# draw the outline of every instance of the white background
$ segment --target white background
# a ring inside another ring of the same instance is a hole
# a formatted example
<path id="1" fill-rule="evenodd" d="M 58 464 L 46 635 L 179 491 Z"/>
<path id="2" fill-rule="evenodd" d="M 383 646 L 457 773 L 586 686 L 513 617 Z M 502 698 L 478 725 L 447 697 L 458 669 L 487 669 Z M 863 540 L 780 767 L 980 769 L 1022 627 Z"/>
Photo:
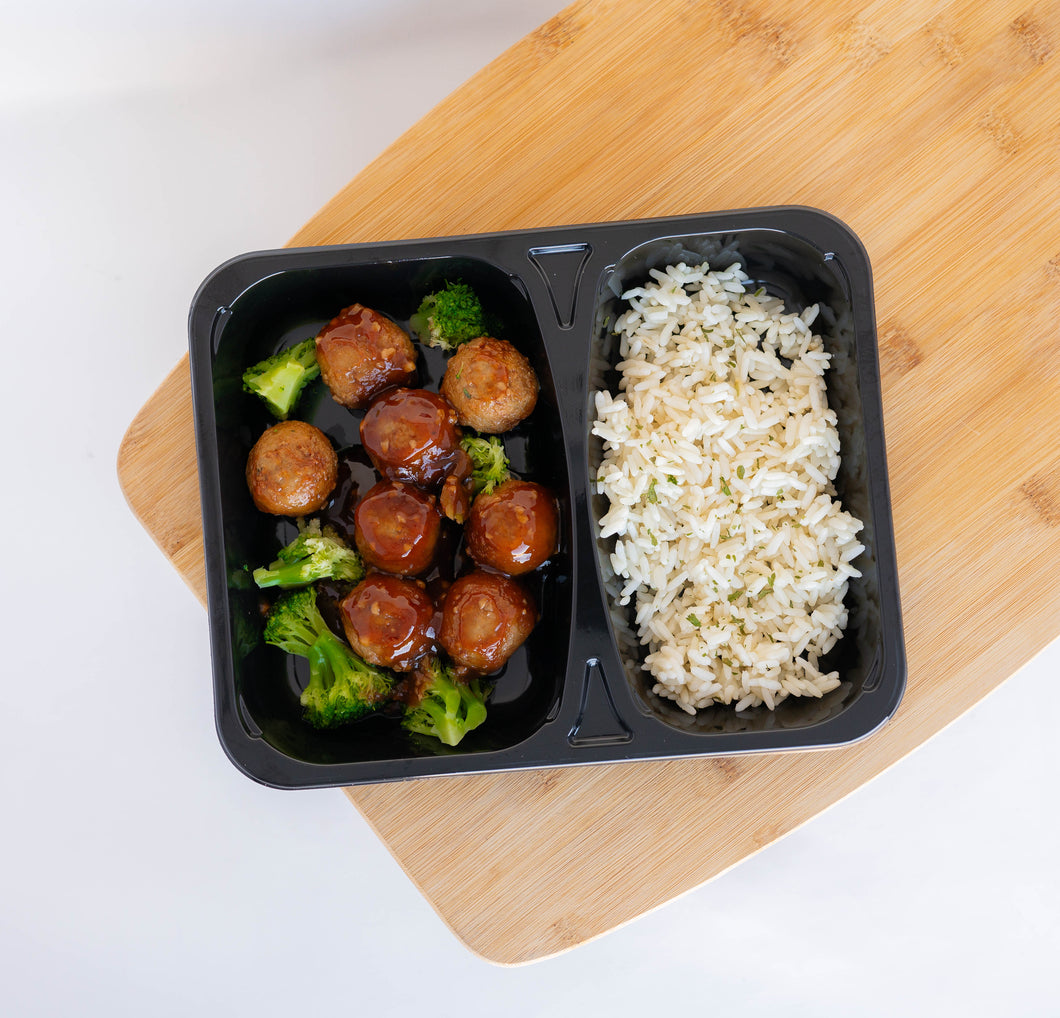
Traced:
<path id="1" fill-rule="evenodd" d="M 7 517 L 2 589 L 5 652 L 0 768 L 0 1005 L 3 1015 L 284 1015 L 316 1013 L 482 1015 L 1043 1015 L 1060 1013 L 1053 974 L 1058 947 L 1056 685 L 1060 670 L 1058 642 L 966 716 L 875 782 L 719 879 L 627 927 L 560 957 L 517 969 L 496 968 L 473 955 L 447 930 L 340 791 L 276 792 L 244 779 L 225 758 L 214 733 L 205 613 L 127 509 L 116 482 L 115 459 L 124 429 L 186 348 L 186 310 L 198 282 L 218 263 L 239 252 L 282 245 L 349 178 L 463 80 L 561 7 L 558 0 L 201 0 L 5 5 L 0 25 L 0 197 L 3 352 L 3 502 Z"/>

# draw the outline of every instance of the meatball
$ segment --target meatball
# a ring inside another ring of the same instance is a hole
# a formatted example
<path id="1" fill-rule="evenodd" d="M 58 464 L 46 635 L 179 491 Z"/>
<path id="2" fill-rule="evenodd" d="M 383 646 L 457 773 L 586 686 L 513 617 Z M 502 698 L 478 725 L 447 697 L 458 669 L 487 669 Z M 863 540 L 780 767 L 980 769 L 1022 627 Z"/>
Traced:
<path id="1" fill-rule="evenodd" d="M 403 575 L 417 575 L 428 570 L 433 562 L 440 535 L 442 516 L 434 496 L 402 482 L 383 481 L 370 489 L 358 503 L 354 511 L 355 544 L 363 559 L 371 566 L 385 572 Z"/>
<path id="2" fill-rule="evenodd" d="M 351 410 L 366 407 L 374 396 L 391 386 L 410 384 L 416 375 L 416 350 L 409 336 L 395 323 L 384 315 L 356 303 L 340 312 L 316 337 L 316 353 L 322 377 L 337 402 Z"/>
<path id="3" fill-rule="evenodd" d="M 266 430 L 251 449 L 246 466 L 246 479 L 254 504 L 263 512 L 275 515 L 300 516 L 320 510 L 327 503 L 336 484 L 338 469 L 337 455 L 325 434 L 314 426 L 299 420 L 288 420 L 274 425 Z"/>
<path id="4" fill-rule="evenodd" d="M 420 584 L 408 579 L 371 572 L 339 604 L 344 631 L 352 649 L 370 664 L 403 672 L 412 670 L 418 660 L 435 649 L 434 602 Z"/>
<path id="5" fill-rule="evenodd" d="M 536 483 L 511 479 L 497 486 L 492 492 L 480 494 L 472 504 L 466 530 L 467 553 L 478 563 L 512 576 L 529 572 L 547 560 L 557 549 L 558 517 L 556 501 L 547 489 Z"/>
<path id="6" fill-rule="evenodd" d="M 498 670 L 527 638 L 536 623 L 537 613 L 532 598 L 515 580 L 499 574 L 476 570 L 457 579 L 446 592 L 442 607 L 442 618 L 439 643 L 461 671 L 487 674 Z"/>
<path id="7" fill-rule="evenodd" d="M 408 482 L 426 489 L 434 489 L 440 486 L 456 460 L 461 434 L 453 408 L 438 394 L 426 390 L 401 388 L 385 393 L 373 401 L 360 425 L 361 441 L 374 466 L 385 478 Z"/>
<path id="8" fill-rule="evenodd" d="M 439 390 L 456 410 L 461 424 L 486 434 L 498 434 L 508 431 L 530 414 L 536 405 L 538 394 L 538 380 L 527 358 L 506 341 L 482 336 L 462 345 L 449 361 Z"/>

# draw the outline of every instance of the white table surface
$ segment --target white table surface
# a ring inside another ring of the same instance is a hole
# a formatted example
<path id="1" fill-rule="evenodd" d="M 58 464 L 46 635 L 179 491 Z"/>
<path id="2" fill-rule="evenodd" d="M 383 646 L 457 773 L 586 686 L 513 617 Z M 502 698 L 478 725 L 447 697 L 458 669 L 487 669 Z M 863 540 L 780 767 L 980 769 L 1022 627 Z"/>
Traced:
<path id="1" fill-rule="evenodd" d="M 134 415 L 186 348 L 186 310 L 199 280 L 231 254 L 280 245 L 365 164 L 463 80 L 562 6 L 553 0 L 300 0 L 65 1 L 0 12 L 0 193 L 5 459 L 2 487 L 8 522 L 1 595 L 7 647 L 0 749 L 0 1013 L 7 1015 L 284 1015 L 342 1011 L 375 1015 L 838 1015 L 1047 1015 L 1060 1013 L 1053 974 L 1059 942 L 1056 697 L 1060 641 L 922 749 L 831 810 L 703 888 L 572 953 L 522 968 L 498 968 L 471 954 L 445 927 L 340 791 L 271 791 L 241 776 L 224 756 L 214 732 L 205 612 L 127 509 L 114 473 L 119 440 Z"/>

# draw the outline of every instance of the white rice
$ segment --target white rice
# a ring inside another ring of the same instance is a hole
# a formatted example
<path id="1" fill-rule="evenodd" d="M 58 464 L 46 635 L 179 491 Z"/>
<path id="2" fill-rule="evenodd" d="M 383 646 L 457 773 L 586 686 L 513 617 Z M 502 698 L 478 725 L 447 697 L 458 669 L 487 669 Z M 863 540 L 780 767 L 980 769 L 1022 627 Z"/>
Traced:
<path id="1" fill-rule="evenodd" d="M 619 604 L 635 599 L 636 634 L 648 650 L 644 665 L 654 678 L 654 691 L 690 713 L 712 704 L 735 704 L 736 711 L 764 703 L 771 709 L 789 695 L 819 697 L 840 685 L 837 672 L 822 673 L 818 663 L 840 637 L 848 619 L 843 603 L 849 578 L 861 575 L 852 563 L 864 549 L 856 538 L 863 524 L 841 508 L 833 487 L 840 451 L 835 413 L 828 407 L 824 377 L 830 357 L 810 327 L 819 312 L 816 304 L 799 314 L 786 313 L 780 300 L 747 289 L 749 279 L 737 262 L 723 271 L 682 263 L 650 271 L 651 282 L 622 294 L 629 306 L 614 326 L 620 342 L 620 393 L 597 392 L 594 433 L 604 440 L 604 453 L 596 484 L 611 506 L 600 522 L 602 535 L 616 537 L 611 563 L 620 581 Z"/>

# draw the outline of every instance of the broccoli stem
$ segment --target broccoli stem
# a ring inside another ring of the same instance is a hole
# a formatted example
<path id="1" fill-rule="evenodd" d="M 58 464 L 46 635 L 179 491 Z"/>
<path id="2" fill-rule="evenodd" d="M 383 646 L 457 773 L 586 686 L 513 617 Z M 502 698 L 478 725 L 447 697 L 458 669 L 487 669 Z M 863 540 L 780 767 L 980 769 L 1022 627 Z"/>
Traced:
<path id="1" fill-rule="evenodd" d="M 245 390 L 260 397 L 274 416 L 281 420 L 286 420 L 305 387 L 321 373 L 316 357 L 314 336 L 287 349 L 270 356 L 246 369 L 242 377 Z"/>

